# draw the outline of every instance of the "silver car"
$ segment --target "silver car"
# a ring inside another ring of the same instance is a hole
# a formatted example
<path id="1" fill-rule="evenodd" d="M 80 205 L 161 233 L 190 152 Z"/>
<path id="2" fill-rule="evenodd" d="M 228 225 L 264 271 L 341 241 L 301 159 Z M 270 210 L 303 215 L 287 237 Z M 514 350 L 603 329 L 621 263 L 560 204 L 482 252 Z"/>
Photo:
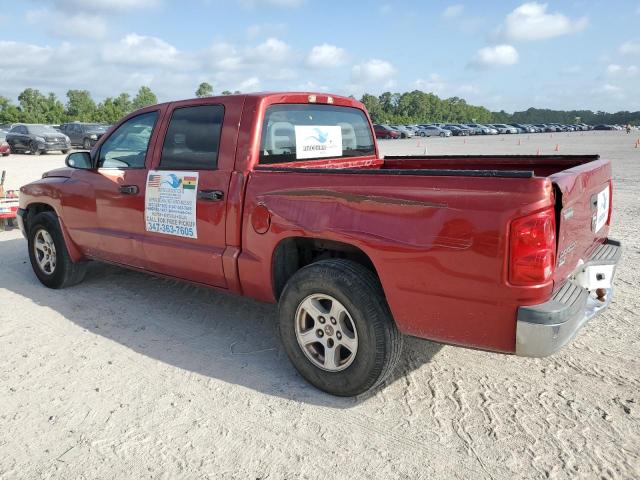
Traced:
<path id="1" fill-rule="evenodd" d="M 390 125 L 390 127 L 400 132 L 401 134 L 401 138 L 412 138 L 415 136 L 415 132 L 409 128 L 405 126 L 401 125 Z"/>
<path id="2" fill-rule="evenodd" d="M 444 129 L 437 126 L 429 125 L 419 125 L 418 135 L 422 137 L 431 137 L 435 136 L 444 137 L 450 137 L 453 133 L 449 130 Z"/>

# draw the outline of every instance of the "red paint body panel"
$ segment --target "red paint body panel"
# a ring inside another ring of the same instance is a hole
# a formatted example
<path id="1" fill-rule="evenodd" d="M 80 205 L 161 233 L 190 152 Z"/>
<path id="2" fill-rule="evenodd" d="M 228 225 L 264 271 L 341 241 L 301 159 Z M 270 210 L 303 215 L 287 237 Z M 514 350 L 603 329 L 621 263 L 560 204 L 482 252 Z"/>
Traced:
<path id="1" fill-rule="evenodd" d="M 610 162 L 587 156 L 521 157 L 516 156 L 379 158 L 376 145 L 374 155 L 366 157 L 303 161 L 257 168 L 264 115 L 270 105 L 281 103 L 308 103 L 309 93 L 239 95 L 174 102 L 144 109 L 160 111 L 143 170 L 114 171 L 61 169 L 21 189 L 21 208 L 37 203 L 48 203 L 58 213 L 74 260 L 89 256 L 239 293 L 267 302 L 275 302 L 272 273 L 275 249 L 284 239 L 303 238 L 337 241 L 357 247 L 368 256 L 377 272 L 396 323 L 402 332 L 428 339 L 503 352 L 514 352 L 517 307 L 546 302 L 573 270 L 580 258 L 584 258 L 607 237 L 608 225 L 597 233 L 591 232 L 592 198 L 611 181 Z M 197 201 L 198 239 L 175 237 L 144 231 L 144 190 L 147 171 L 158 167 L 164 136 L 173 110 L 182 106 L 219 104 L 225 107 L 217 170 L 200 172 L 200 187 L 224 191 L 224 201 L 214 204 Z M 555 205 L 558 217 L 558 252 L 571 246 L 550 282 L 525 288 L 508 284 L 509 231 L 512 220 Z M 142 193 L 135 198 L 118 196 L 119 185 L 138 184 Z M 365 109 L 358 101 L 332 95 L 333 105 Z M 494 171 L 496 176 L 472 176 L 459 170 Z M 94 146 L 95 155 L 117 125 Z M 329 102 L 327 94 L 314 94 L 319 104 Z M 430 170 L 459 171 L 434 176 Z M 509 177 L 509 172 L 524 173 Z"/>

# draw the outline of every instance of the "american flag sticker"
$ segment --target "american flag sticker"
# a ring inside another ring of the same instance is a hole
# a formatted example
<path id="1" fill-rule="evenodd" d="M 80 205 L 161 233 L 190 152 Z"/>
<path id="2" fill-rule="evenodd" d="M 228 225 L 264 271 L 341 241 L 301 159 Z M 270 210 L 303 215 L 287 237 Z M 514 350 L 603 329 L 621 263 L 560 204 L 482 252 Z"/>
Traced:
<path id="1" fill-rule="evenodd" d="M 159 174 L 149 174 L 148 181 L 147 183 L 148 187 L 159 187 L 160 185 L 161 179 L 161 175 Z"/>

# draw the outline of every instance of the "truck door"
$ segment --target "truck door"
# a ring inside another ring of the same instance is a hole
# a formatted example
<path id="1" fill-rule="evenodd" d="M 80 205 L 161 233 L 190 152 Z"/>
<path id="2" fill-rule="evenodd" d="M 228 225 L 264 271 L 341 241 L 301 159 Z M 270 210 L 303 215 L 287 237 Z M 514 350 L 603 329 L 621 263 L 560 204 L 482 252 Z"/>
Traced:
<path id="1" fill-rule="evenodd" d="M 149 270 L 175 277 L 223 288 L 227 286 L 223 269 L 222 257 L 225 247 L 225 223 L 228 189 L 235 153 L 235 136 L 221 135 L 226 108 L 213 99 L 211 104 L 201 100 L 196 103 L 182 102 L 172 105 L 164 127 L 164 139 L 159 141 L 155 156 L 154 169 L 149 171 L 146 181 L 145 230 L 144 250 Z M 237 125 L 230 124 L 225 130 L 237 129 Z M 233 139 L 223 145 L 221 139 Z"/>
<path id="2" fill-rule="evenodd" d="M 106 260 L 136 267 L 143 268 L 145 264 L 142 242 L 145 231 L 144 214 L 144 205 L 147 171 L 145 163 L 159 116 L 159 110 L 152 110 L 137 115 L 127 120 L 118 127 L 100 147 L 97 160 L 97 171 L 87 171 L 87 180 L 95 197 L 95 205 L 100 236 L 98 248 L 100 257 Z"/>

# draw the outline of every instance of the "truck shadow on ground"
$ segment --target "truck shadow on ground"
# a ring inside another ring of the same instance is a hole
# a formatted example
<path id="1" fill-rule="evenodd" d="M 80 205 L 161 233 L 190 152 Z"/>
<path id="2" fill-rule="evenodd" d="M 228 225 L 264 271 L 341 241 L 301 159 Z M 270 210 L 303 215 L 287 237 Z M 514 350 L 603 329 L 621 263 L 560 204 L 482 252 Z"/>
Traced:
<path id="1" fill-rule="evenodd" d="M 281 346 L 276 326 L 276 306 L 257 302 L 253 300 L 95 262 L 90 263 L 85 280 L 77 286 L 62 290 L 50 290 L 40 284 L 33 273 L 26 252 L 26 241 L 19 239 L 0 242 L 0 263 L 7 267 L 0 274 L 0 287 L 30 299 L 38 305 L 51 308 L 83 329 L 116 342 L 134 351 L 178 368 L 287 399 L 338 408 L 350 408 L 368 399 L 379 390 L 358 398 L 339 398 L 321 392 L 305 382 L 290 363 Z M 410 372 L 428 363 L 440 349 L 442 345 L 407 337 L 402 361 L 383 388 L 403 378 Z"/>

